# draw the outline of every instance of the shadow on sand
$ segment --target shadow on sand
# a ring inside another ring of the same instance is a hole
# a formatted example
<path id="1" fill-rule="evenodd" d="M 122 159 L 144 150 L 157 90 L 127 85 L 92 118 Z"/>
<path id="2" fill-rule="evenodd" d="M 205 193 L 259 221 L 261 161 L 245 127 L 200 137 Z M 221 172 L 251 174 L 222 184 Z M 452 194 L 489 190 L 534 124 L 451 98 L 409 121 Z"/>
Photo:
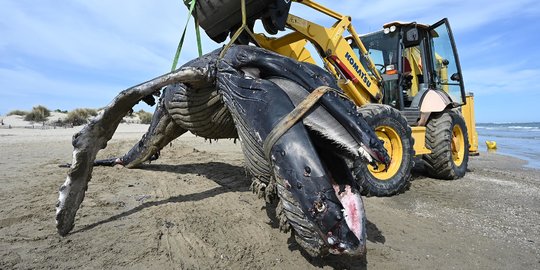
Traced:
<path id="1" fill-rule="evenodd" d="M 207 163 L 200 163 L 177 165 L 150 164 L 142 166 L 140 170 L 161 171 L 182 174 L 200 174 L 217 183 L 220 187 L 213 188 L 202 192 L 183 195 L 179 195 L 167 198 L 162 200 L 145 202 L 140 205 L 125 212 L 112 216 L 108 218 L 85 226 L 78 230 L 73 231 L 72 234 L 87 231 L 104 224 L 129 216 L 147 208 L 162 205 L 169 203 L 177 203 L 203 200 L 220 194 L 229 192 L 248 191 L 251 183 L 249 177 L 247 176 L 243 167 L 236 166 L 225 163 L 217 162 L 211 162 Z"/>
<path id="2" fill-rule="evenodd" d="M 220 162 L 210 162 L 206 163 L 195 163 L 178 165 L 156 164 L 151 164 L 143 165 L 140 170 L 159 171 L 181 174 L 198 174 L 203 175 L 221 186 L 201 192 L 184 195 L 173 196 L 163 200 L 155 201 L 145 202 L 138 206 L 122 213 L 110 217 L 104 220 L 87 225 L 80 229 L 72 232 L 72 234 L 88 231 L 98 226 L 129 216 L 147 208 L 172 203 L 177 203 L 203 200 L 223 193 L 232 192 L 244 192 L 249 191 L 251 181 L 244 168 L 242 167 Z M 306 260 L 314 266 L 319 267 L 330 266 L 336 269 L 367 269 L 367 257 L 353 258 L 343 256 L 337 256 L 331 255 L 321 258 L 313 258 L 308 254 L 299 246 L 292 235 L 288 241 L 288 246 L 291 251 L 295 250 L 299 250 Z M 375 224 L 367 220 L 366 226 L 367 232 L 367 240 L 374 243 L 380 243 L 384 244 L 386 240 L 382 233 Z M 274 229 L 279 227 L 275 211 L 275 203 L 265 205 L 265 209 L 271 221 L 271 225 Z"/>

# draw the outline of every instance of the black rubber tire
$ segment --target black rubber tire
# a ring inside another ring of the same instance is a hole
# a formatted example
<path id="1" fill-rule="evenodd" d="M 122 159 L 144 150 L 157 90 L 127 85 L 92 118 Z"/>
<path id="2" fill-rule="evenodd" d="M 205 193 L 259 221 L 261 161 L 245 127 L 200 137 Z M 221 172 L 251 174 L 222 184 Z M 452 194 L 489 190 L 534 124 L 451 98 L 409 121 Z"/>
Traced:
<path id="1" fill-rule="evenodd" d="M 433 152 L 422 157 L 426 163 L 426 169 L 429 176 L 440 179 L 451 180 L 457 179 L 463 177 L 467 171 L 469 152 L 469 145 L 466 125 L 461 115 L 453 111 L 449 111 L 432 116 L 426 127 L 426 146 Z M 463 132 L 464 140 L 464 153 L 463 160 L 458 167 L 452 157 L 452 145 L 453 129 L 457 124 Z"/>
<path id="2" fill-rule="evenodd" d="M 200 26 L 204 29 L 210 38 L 219 43 L 225 40 L 230 32 L 237 29 L 230 29 L 241 24 L 242 20 L 241 5 L 239 0 L 197 0 L 196 7 L 196 11 Z M 275 2 L 275 0 L 246 0 L 246 9 L 248 16 L 248 21 L 254 21 L 261 16 L 271 3 Z M 187 3 L 191 1 L 184 0 L 189 7 Z"/>
<path id="3" fill-rule="evenodd" d="M 397 194 L 408 188 L 411 177 L 411 170 L 413 166 L 414 148 L 414 141 L 411 129 L 406 120 L 399 111 L 387 105 L 377 104 L 367 104 L 358 109 L 358 111 L 370 126 L 375 130 L 381 126 L 387 126 L 392 128 L 398 135 L 401 140 L 403 154 L 399 168 L 394 175 L 388 179 L 382 180 L 378 178 L 368 169 L 368 165 L 359 159 L 355 161 L 354 166 L 353 173 L 357 181 L 362 189 L 361 194 L 365 196 L 378 196 L 376 197 L 391 196 Z"/>

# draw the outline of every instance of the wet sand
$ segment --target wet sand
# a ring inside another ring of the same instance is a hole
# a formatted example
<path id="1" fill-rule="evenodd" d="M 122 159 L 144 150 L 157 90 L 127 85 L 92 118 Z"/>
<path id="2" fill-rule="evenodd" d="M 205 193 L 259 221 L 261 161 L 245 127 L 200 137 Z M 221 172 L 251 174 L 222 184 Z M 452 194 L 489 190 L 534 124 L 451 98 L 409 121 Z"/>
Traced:
<path id="1" fill-rule="evenodd" d="M 264 202 L 249 190 L 250 182 L 243 167 L 243 156 L 239 145 L 230 140 L 210 141 L 185 134 L 163 150 L 160 159 L 139 169 L 113 168 L 95 168 L 85 199 L 78 213 L 74 230 L 66 237 L 60 237 L 55 231 L 54 214 L 58 188 L 65 180 L 67 169 L 57 166 L 72 160 L 71 136 L 78 129 L 8 129 L 0 128 L 0 269 L 64 269 L 68 268 L 161 269 L 478 269 L 540 269 L 540 171 L 524 168 L 522 160 L 490 153 L 483 153 L 478 157 L 471 157 L 467 177 L 454 181 L 445 181 L 428 178 L 416 171 L 409 191 L 391 198 L 365 198 L 368 221 L 368 254 L 363 260 L 340 257 L 312 258 L 303 254 L 288 234 L 282 233 L 267 213 Z M 147 126 L 122 124 L 107 148 L 100 153 L 98 157 L 111 157 L 123 154 L 140 138 Z"/>

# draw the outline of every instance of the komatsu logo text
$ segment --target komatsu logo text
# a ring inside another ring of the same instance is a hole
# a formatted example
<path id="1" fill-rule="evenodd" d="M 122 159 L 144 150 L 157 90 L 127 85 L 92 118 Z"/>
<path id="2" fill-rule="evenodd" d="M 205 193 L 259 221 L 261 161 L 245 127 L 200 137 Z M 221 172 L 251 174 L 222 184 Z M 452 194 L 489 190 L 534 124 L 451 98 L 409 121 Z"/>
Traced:
<path id="1" fill-rule="evenodd" d="M 367 86 L 368 87 L 370 87 L 371 83 L 368 78 L 367 76 L 362 70 L 349 53 L 348 51 L 345 55 L 345 57 L 352 66 L 357 73 L 363 81 Z"/>

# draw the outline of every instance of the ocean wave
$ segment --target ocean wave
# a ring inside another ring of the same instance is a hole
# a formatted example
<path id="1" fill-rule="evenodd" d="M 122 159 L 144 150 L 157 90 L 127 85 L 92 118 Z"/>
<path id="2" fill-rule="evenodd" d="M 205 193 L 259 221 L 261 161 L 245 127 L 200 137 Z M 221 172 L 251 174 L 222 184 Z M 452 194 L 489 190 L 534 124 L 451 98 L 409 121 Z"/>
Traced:
<path id="1" fill-rule="evenodd" d="M 477 127 L 476 126 L 477 130 L 494 131 L 498 131 L 517 132 L 540 132 L 540 128 L 530 127 Z"/>
<path id="2" fill-rule="evenodd" d="M 530 132 L 528 131 L 536 132 L 540 132 L 540 123 L 536 122 L 531 122 L 533 123 L 504 123 L 506 124 L 498 123 L 481 123 L 477 124 L 476 128 L 480 130 L 486 130 L 507 131 L 515 131 Z"/>
<path id="3" fill-rule="evenodd" d="M 527 130 L 536 131 L 540 131 L 540 128 L 536 127 L 526 126 L 509 126 L 506 128 L 513 129 Z"/>

